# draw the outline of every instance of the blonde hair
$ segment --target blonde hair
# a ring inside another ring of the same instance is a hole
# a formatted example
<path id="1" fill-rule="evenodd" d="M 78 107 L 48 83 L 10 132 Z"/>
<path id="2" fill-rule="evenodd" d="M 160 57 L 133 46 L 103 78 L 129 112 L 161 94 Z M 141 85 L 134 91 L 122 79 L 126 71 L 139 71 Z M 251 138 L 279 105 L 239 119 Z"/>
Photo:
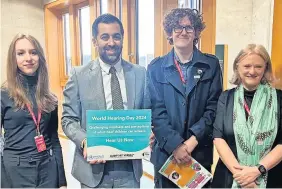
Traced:
<path id="1" fill-rule="evenodd" d="M 255 44 L 248 44 L 245 48 L 240 51 L 236 57 L 233 63 L 233 71 L 234 73 L 230 83 L 236 85 L 240 85 L 241 83 L 241 79 L 238 72 L 237 67 L 238 69 L 238 65 L 241 61 L 243 59 L 247 56 L 251 54 L 255 54 L 259 56 L 263 59 L 266 64 L 264 75 L 261 80 L 261 83 L 265 83 L 272 84 L 274 80 L 272 69 L 272 66 L 270 57 L 267 51 L 263 45 Z"/>
<path id="2" fill-rule="evenodd" d="M 28 98 L 24 88 L 19 70 L 16 62 L 16 58 L 15 45 L 18 40 L 23 39 L 27 39 L 34 47 L 39 57 L 39 66 L 36 72 L 37 72 L 38 76 L 38 80 L 36 86 L 36 92 L 35 96 L 37 105 L 41 110 L 48 113 L 54 110 L 57 104 L 57 100 L 55 96 L 50 92 L 49 86 L 49 82 L 47 66 L 46 61 L 44 54 L 43 49 L 40 44 L 33 36 L 23 34 L 19 34 L 14 37 L 9 47 L 7 61 L 7 79 L 2 88 L 8 92 L 10 97 L 14 100 L 15 106 L 18 109 L 23 109 L 27 103 L 33 106 L 32 102 Z"/>

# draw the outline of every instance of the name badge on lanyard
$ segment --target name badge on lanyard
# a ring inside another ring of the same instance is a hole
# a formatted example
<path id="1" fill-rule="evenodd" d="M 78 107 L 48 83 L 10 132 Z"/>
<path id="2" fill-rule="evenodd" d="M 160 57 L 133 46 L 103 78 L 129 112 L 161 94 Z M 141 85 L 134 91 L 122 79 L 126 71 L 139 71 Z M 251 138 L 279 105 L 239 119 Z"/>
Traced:
<path id="1" fill-rule="evenodd" d="M 245 100 L 244 101 L 244 108 L 246 111 L 248 115 L 249 117 L 250 115 L 250 109 Z"/>
<path id="2" fill-rule="evenodd" d="M 38 117 L 37 121 L 33 111 L 32 110 L 29 104 L 25 105 L 27 106 L 28 110 L 32 117 L 36 127 L 36 131 L 37 135 L 34 138 L 35 142 L 38 152 L 41 152 L 46 150 L 46 146 L 45 141 L 43 135 L 40 134 L 40 122 L 42 114 L 40 109 L 39 111 L 38 109 L 38 115 L 37 119 Z"/>
<path id="3" fill-rule="evenodd" d="M 178 63 L 177 64 L 177 60 L 175 58 L 174 62 L 178 72 L 180 76 L 180 78 L 183 84 L 187 83 L 186 82 L 183 74 Z"/>
<path id="4" fill-rule="evenodd" d="M 244 108 L 248 115 L 248 117 L 249 117 L 251 113 L 250 109 L 245 100 L 244 101 Z M 257 141 L 258 145 L 263 145 L 263 141 L 260 137 Z"/>

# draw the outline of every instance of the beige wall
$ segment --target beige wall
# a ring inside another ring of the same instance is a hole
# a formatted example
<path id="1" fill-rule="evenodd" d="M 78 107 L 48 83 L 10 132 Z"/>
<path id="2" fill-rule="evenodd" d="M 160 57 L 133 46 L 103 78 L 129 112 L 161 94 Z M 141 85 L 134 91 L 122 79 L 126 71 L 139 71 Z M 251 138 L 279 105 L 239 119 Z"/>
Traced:
<path id="1" fill-rule="evenodd" d="M 273 11 L 274 1 L 272 0 L 253 0 L 253 9 L 252 36 L 252 41 L 261 44 L 265 46 L 269 53 L 270 54 L 271 54 L 272 40 L 272 35 L 273 15 Z"/>
<path id="2" fill-rule="evenodd" d="M 14 36 L 18 33 L 25 33 L 30 34 L 37 38 L 43 47 L 45 47 L 44 21 L 44 17 L 43 0 L 1 0 L 1 84 L 6 78 L 6 61 L 7 53 L 10 43 Z"/>
<path id="3" fill-rule="evenodd" d="M 52 2 L 57 1 L 55 0 L 43 0 L 44 5 L 47 4 L 51 3 Z"/>
<path id="4" fill-rule="evenodd" d="M 238 53 L 246 44 L 251 43 L 259 43 L 265 46 L 270 53 L 271 49 L 272 33 L 273 7 L 273 0 L 217 0 L 216 7 L 216 44 L 228 44 L 228 82 L 232 77 L 233 72 L 232 67 L 233 61 Z M 232 88 L 232 85 L 228 83 L 228 88 Z"/>

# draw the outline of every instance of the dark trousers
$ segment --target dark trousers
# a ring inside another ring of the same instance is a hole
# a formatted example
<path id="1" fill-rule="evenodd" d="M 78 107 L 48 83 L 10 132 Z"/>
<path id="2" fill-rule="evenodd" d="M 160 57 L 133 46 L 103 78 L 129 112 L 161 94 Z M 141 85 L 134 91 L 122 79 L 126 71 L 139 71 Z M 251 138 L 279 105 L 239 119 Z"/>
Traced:
<path id="1" fill-rule="evenodd" d="M 54 156 L 50 153 L 46 151 L 36 157 L 32 156 L 33 157 L 24 157 L 6 154 L 4 152 L 3 159 L 3 165 L 6 172 L 7 177 L 10 178 L 11 184 L 10 182 L 12 188 L 57 188 L 58 186 L 58 179 L 57 164 Z"/>
<path id="2" fill-rule="evenodd" d="M 3 158 L 1 155 L 1 188 L 11 188 L 11 183 L 10 178 L 8 178 L 3 162 Z"/>
<path id="3" fill-rule="evenodd" d="M 155 175 L 154 179 L 155 187 L 156 188 L 179 188 L 179 187 L 167 178 L 162 175 L 158 172 L 159 170 L 154 169 Z M 210 188 L 211 183 L 210 181 L 206 183 L 203 187 L 204 188 Z M 210 168 L 206 167 L 205 168 L 209 171 L 212 169 L 209 167 Z"/>
<path id="4" fill-rule="evenodd" d="M 103 176 L 100 182 L 95 188 L 140 188 L 140 182 L 137 181 L 134 174 L 132 160 L 117 160 L 115 161 L 107 161 L 104 168 Z M 91 188 L 83 184 L 81 184 L 81 188 Z"/>

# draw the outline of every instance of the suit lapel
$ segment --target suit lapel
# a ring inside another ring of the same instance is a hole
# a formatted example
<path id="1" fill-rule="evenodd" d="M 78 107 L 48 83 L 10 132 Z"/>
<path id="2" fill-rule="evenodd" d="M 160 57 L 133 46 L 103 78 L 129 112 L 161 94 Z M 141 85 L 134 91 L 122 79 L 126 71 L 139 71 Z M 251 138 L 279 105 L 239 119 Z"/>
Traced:
<path id="1" fill-rule="evenodd" d="M 180 74 L 179 73 L 176 69 L 176 67 L 175 70 L 171 70 L 175 67 L 170 67 L 171 68 L 166 68 L 165 71 L 166 78 L 169 83 L 180 92 L 183 97 L 185 98 L 185 93 L 183 84 L 180 78 Z"/>
<path id="2" fill-rule="evenodd" d="M 164 60 L 162 66 L 163 68 L 164 66 L 164 74 L 166 79 L 176 90 L 180 92 L 180 93 L 185 99 L 185 90 L 183 84 L 181 80 L 180 75 L 176 68 L 174 64 L 174 50 L 172 49 L 168 54 Z"/>
<path id="3" fill-rule="evenodd" d="M 197 65 L 191 65 L 191 66 L 188 70 L 188 79 L 186 85 L 186 92 L 185 92 L 188 97 L 190 93 L 200 80 L 202 77 L 206 69 L 207 68 L 201 67 L 197 67 Z"/>
<path id="4" fill-rule="evenodd" d="M 135 73 L 133 69 L 131 64 L 123 60 L 122 61 L 122 65 L 124 73 L 125 80 L 126 90 L 127 97 L 128 109 L 134 109 L 135 107 L 135 88 L 136 84 L 135 77 Z"/>
<path id="5" fill-rule="evenodd" d="M 92 97 L 93 101 L 97 104 L 97 108 L 101 110 L 105 110 L 106 108 L 106 104 L 104 91 L 102 75 L 101 67 L 100 66 L 98 60 L 94 60 L 96 61 L 93 61 L 93 65 L 90 69 L 90 71 L 88 75 L 85 77 L 88 77 L 88 81 L 90 92 L 89 96 L 90 94 Z"/>

